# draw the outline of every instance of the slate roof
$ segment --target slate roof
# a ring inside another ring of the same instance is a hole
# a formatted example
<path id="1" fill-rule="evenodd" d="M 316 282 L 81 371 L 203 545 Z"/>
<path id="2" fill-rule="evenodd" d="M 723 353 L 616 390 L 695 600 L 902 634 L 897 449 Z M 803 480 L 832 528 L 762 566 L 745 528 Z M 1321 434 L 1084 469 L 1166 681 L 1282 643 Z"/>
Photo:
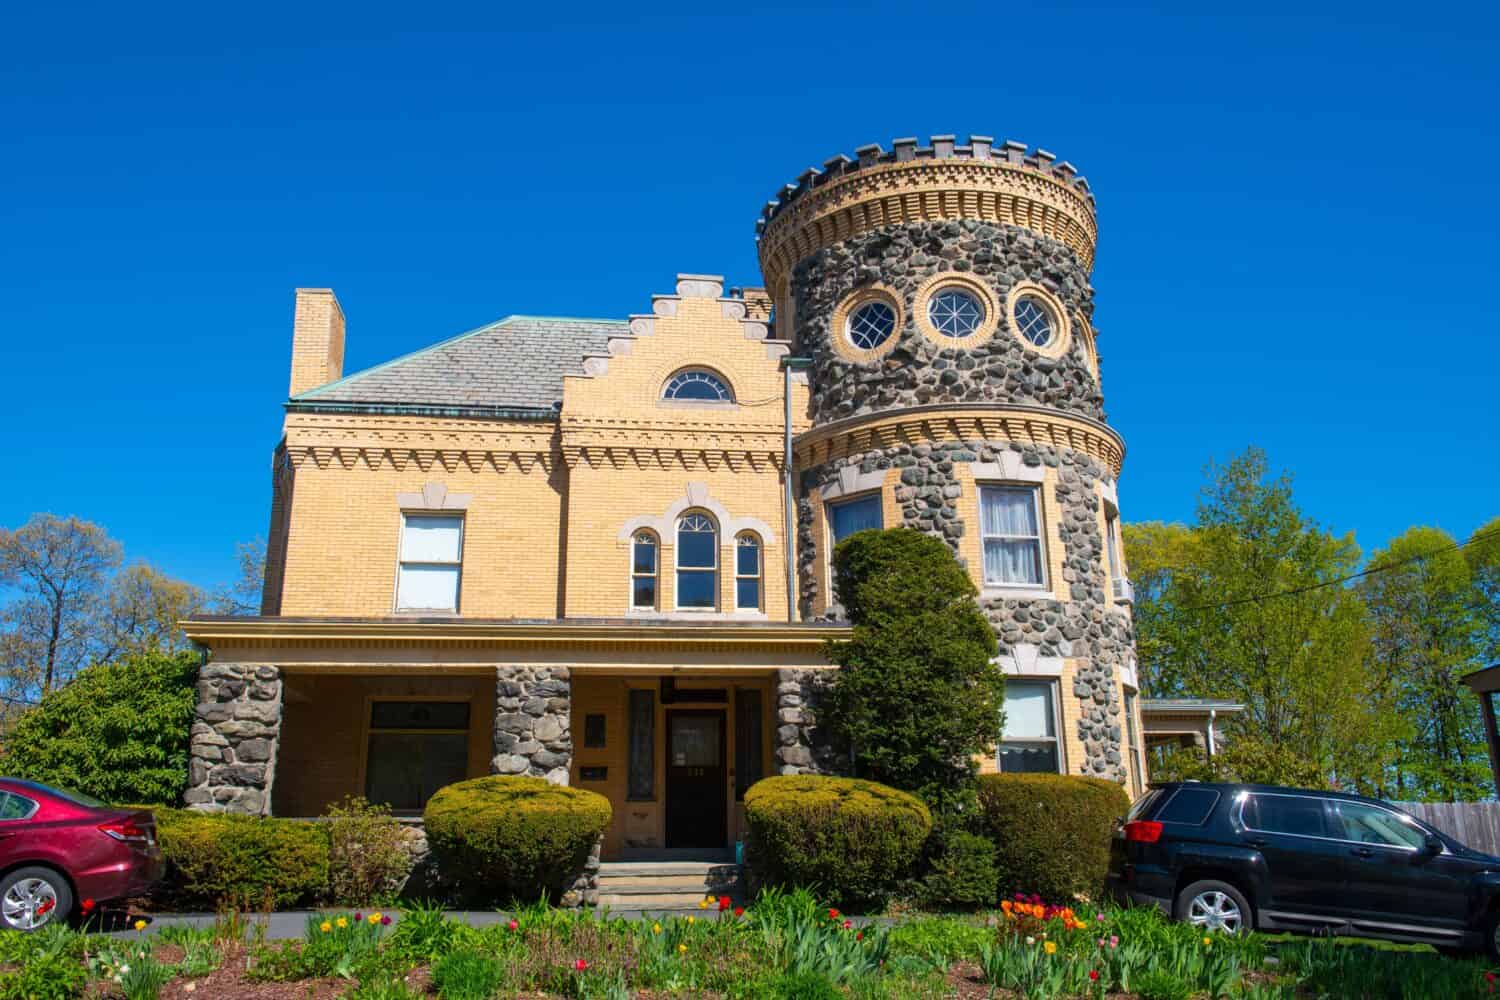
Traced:
<path id="1" fill-rule="evenodd" d="M 583 374 L 583 358 L 591 354 L 608 355 L 607 340 L 627 332 L 627 321 L 523 316 L 510 317 L 291 397 L 290 409 L 350 406 L 417 407 L 466 411 L 532 410 L 547 414 L 562 398 L 564 374 Z"/>

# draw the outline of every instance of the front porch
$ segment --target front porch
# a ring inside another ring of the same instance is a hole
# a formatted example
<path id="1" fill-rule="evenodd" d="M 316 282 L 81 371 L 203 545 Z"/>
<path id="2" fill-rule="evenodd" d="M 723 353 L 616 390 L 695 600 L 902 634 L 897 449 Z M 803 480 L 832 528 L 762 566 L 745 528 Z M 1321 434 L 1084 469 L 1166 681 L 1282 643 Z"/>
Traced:
<path id="1" fill-rule="evenodd" d="M 189 633 L 214 651 L 202 675 L 187 802 L 193 809 L 313 817 L 349 794 L 389 804 L 398 815 L 419 816 L 428 798 L 446 784 L 491 773 L 535 776 L 595 791 L 610 800 L 614 815 L 602 845 L 603 861 L 659 859 L 685 851 L 702 864 L 729 856 L 744 836 L 743 794 L 761 776 L 816 770 L 815 703 L 824 641 L 844 630 L 832 626 L 734 623 L 373 621 L 216 618 L 190 621 Z"/>

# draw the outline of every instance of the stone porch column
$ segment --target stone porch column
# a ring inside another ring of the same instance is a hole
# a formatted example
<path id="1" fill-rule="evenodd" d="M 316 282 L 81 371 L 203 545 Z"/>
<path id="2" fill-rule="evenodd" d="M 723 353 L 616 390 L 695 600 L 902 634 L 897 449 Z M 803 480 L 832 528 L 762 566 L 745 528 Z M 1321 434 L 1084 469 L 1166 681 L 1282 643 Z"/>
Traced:
<path id="1" fill-rule="evenodd" d="M 780 775 L 838 773 L 832 755 L 817 725 L 817 705 L 831 678 L 829 672 L 807 669 L 779 669 L 777 673 L 777 717 L 775 761 Z"/>
<path id="2" fill-rule="evenodd" d="M 492 772 L 501 775 L 531 775 L 561 785 L 569 784 L 573 747 L 571 735 L 571 677 L 569 668 L 500 666 L 497 671 L 496 704 Z"/>
<path id="3" fill-rule="evenodd" d="M 279 667 L 267 664 L 229 664 L 209 662 L 202 667 L 198 685 L 198 704 L 190 738 L 189 782 L 183 798 L 189 809 L 269 816 L 282 714 L 283 687 Z"/>

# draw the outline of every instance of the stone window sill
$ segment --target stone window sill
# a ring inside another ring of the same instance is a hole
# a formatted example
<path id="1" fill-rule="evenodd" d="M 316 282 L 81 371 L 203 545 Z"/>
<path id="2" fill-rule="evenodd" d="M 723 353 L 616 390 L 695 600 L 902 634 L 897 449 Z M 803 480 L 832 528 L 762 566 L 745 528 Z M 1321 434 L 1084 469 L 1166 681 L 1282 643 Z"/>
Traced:
<path id="1" fill-rule="evenodd" d="M 981 591 L 981 599 L 1013 599 L 1036 600 L 1056 600 L 1055 596 L 1051 590 L 1045 587 L 1005 586 L 985 586 Z"/>

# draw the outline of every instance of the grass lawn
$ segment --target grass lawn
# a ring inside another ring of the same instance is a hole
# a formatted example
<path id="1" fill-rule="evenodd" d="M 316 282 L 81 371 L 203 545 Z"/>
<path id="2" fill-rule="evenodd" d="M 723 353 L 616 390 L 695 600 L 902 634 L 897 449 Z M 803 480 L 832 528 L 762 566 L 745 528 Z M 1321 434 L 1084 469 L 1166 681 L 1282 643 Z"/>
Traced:
<path id="1" fill-rule="evenodd" d="M 1280 935 L 1227 938 L 1166 921 L 1155 909 L 1079 911 L 1022 902 L 978 916 L 919 916 L 857 925 L 805 893 L 764 895 L 745 911 L 709 906 L 700 913 L 661 919 L 620 919 L 588 912 L 529 907 L 505 922 L 479 928 L 451 919 L 435 908 L 409 908 L 393 927 L 381 911 L 312 914 L 301 939 L 268 943 L 244 917 L 224 916 L 213 927 L 148 929 L 123 939 L 53 927 L 34 935 L 0 933 L 0 1000 L 68 1000 L 72 998 L 275 1000 L 345 997 L 351 1000 L 509 1000 L 704 997 L 728 1000 L 873 1000 L 1013 998 L 1115 1000 L 1189 1000 L 1193 998 L 1474 998 L 1491 996 L 1490 970 L 1483 962 L 1446 960 L 1432 952 L 1351 939 L 1318 940 Z"/>

